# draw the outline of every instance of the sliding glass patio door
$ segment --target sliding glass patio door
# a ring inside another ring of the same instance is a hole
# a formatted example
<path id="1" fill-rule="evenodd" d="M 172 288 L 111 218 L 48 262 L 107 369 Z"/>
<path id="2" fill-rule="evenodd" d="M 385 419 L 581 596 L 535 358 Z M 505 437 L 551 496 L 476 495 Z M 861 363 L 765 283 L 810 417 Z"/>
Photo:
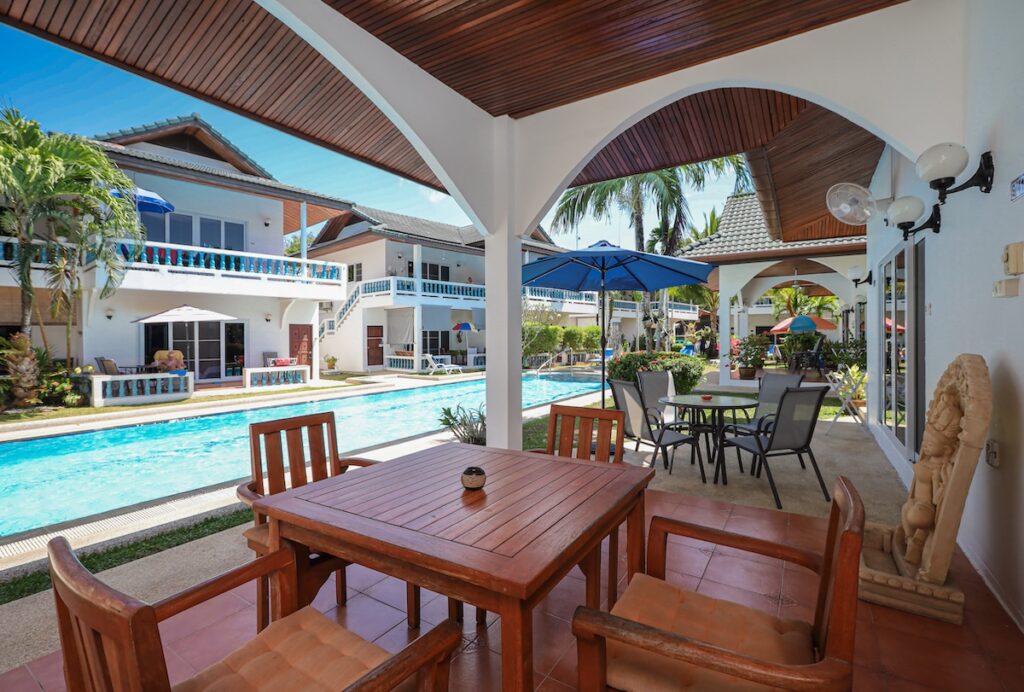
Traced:
<path id="1" fill-rule="evenodd" d="M 246 324 L 240 321 L 232 322 L 189 322 L 145 325 L 144 344 L 146 362 L 151 363 L 156 350 L 169 349 L 182 351 L 186 369 L 194 373 L 196 381 L 211 381 L 240 379 L 245 365 L 246 343 Z"/>

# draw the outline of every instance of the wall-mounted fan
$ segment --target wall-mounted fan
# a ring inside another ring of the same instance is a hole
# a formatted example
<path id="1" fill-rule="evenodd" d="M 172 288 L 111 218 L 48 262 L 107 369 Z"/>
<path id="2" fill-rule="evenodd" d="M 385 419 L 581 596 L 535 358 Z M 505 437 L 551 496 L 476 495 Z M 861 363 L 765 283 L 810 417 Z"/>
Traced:
<path id="1" fill-rule="evenodd" d="M 826 202 L 829 212 L 840 221 L 849 225 L 865 225 L 873 217 L 879 213 L 879 204 L 872 196 L 869 190 L 857 184 L 845 182 L 833 185 L 826 193 Z"/>

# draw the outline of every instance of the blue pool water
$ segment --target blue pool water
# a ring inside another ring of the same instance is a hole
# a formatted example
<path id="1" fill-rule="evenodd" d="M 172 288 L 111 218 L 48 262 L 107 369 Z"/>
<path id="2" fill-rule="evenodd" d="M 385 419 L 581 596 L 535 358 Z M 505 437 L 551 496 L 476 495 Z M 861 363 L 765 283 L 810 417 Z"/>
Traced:
<path id="1" fill-rule="evenodd" d="M 441 407 L 459 404 L 472 409 L 485 403 L 485 381 L 480 380 L 206 416 L 0 444 L 0 537 L 249 476 L 248 427 L 250 423 L 326 411 L 335 411 L 341 452 L 353 450 L 436 430 Z M 523 403 L 524 409 L 599 389 L 597 379 L 568 375 L 552 374 L 523 377 Z"/>

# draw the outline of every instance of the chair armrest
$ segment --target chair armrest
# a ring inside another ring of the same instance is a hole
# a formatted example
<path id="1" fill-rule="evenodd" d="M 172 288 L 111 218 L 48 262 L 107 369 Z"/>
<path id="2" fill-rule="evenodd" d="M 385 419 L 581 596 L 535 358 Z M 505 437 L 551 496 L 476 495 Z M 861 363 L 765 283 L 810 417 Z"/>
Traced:
<path id="1" fill-rule="evenodd" d="M 199 584 L 154 603 L 157 621 L 161 621 L 192 607 L 259 577 L 294 566 L 296 558 L 291 550 L 283 548 L 272 552 Z"/>
<path id="2" fill-rule="evenodd" d="M 775 688 L 791 690 L 849 690 L 852 676 L 852 665 L 837 659 L 827 658 L 814 664 L 794 666 L 771 663 L 606 613 L 580 606 L 576 609 L 572 622 L 572 629 L 578 641 L 580 656 L 580 679 L 586 679 L 591 683 L 597 680 L 604 681 L 604 670 L 593 671 L 593 667 L 605 665 L 605 640 L 610 639 L 693 665 Z"/>
<path id="3" fill-rule="evenodd" d="M 347 688 L 346 692 L 374 692 L 393 689 L 416 672 L 423 671 L 427 679 L 420 682 L 418 689 L 423 690 L 442 689 L 436 685 L 439 667 L 448 665 L 452 654 L 461 640 L 462 627 L 452 619 L 447 619 L 436 627 L 401 650 L 397 654 L 364 675 Z M 442 676 L 447 683 L 447 674 Z"/>
<path id="4" fill-rule="evenodd" d="M 374 465 L 378 463 L 377 461 L 358 457 L 350 457 L 346 458 L 340 458 L 340 464 L 344 467 L 348 466 L 365 467 Z"/>
<path id="5" fill-rule="evenodd" d="M 763 416 L 758 420 L 756 434 L 768 434 L 775 426 L 776 413 L 770 413 Z"/>
<path id="6" fill-rule="evenodd" d="M 532 449 L 528 450 L 523 450 L 529 453 L 532 453 L 548 455 L 552 454 L 550 451 L 549 453 L 547 449 Z"/>
<path id="7" fill-rule="evenodd" d="M 256 492 L 255 487 L 255 480 L 240 484 L 236 489 L 236 495 L 238 499 L 248 506 L 251 507 L 255 501 L 262 499 L 263 496 Z"/>
<path id="8" fill-rule="evenodd" d="M 820 554 L 783 544 L 775 543 L 758 538 L 658 516 L 651 519 L 648 546 L 648 574 L 661 579 L 665 579 L 665 564 L 667 545 L 667 538 L 669 534 L 701 540 L 779 559 L 803 566 L 817 573 L 821 572 L 822 558 Z"/>

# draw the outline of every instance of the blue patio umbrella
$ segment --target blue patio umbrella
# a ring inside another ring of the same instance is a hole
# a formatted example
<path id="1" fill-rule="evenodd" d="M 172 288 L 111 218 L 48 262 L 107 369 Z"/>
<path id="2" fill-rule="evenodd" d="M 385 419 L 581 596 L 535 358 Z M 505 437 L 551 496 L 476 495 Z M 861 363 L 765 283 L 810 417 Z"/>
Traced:
<path id="1" fill-rule="evenodd" d="M 602 240 L 588 247 L 542 258 L 524 265 L 522 271 L 522 285 L 564 289 L 575 291 L 599 291 L 600 297 L 602 407 L 604 405 L 606 368 L 605 290 L 638 290 L 648 292 L 679 285 L 705 283 L 714 266 L 706 263 L 625 249 Z"/>
<path id="2" fill-rule="evenodd" d="M 817 329 L 817 325 L 811 317 L 804 315 L 800 315 L 793 319 L 789 326 L 790 333 L 811 332 L 815 332 Z"/>
<path id="3" fill-rule="evenodd" d="M 136 187 L 134 192 L 137 210 L 141 212 L 167 213 L 175 211 L 174 206 L 163 198 L 157 193 Z M 115 188 L 111 191 L 112 196 L 118 197 L 122 196 L 121 191 Z"/>

